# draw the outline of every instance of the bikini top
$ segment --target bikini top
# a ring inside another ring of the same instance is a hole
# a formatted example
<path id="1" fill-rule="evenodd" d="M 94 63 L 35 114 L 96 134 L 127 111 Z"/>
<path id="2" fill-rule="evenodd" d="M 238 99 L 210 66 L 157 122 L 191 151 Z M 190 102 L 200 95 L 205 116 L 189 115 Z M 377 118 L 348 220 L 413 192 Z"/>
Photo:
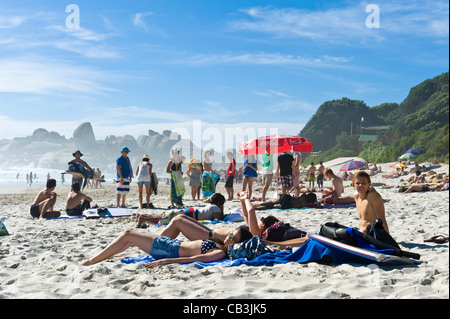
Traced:
<path id="1" fill-rule="evenodd" d="M 205 254 L 209 251 L 213 249 L 218 248 L 215 242 L 211 240 L 207 239 L 204 239 L 201 245 L 201 254 Z"/>

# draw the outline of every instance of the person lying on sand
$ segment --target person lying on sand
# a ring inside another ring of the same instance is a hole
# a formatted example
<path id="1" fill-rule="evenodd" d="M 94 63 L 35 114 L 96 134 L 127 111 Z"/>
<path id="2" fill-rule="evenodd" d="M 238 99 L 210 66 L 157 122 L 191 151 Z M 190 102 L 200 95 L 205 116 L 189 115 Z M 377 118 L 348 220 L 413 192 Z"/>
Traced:
<path id="1" fill-rule="evenodd" d="M 38 193 L 31 207 L 30 212 L 31 216 L 35 218 L 55 218 L 60 217 L 61 213 L 58 211 L 54 211 L 54 206 L 56 202 L 57 195 L 54 191 L 56 187 L 56 179 L 49 179 L 46 184 L 46 189 L 45 189 Z"/>
<path id="2" fill-rule="evenodd" d="M 227 257 L 228 246 L 235 243 L 239 243 L 252 238 L 252 234 L 248 230 L 247 226 L 242 226 L 228 234 L 224 241 L 220 241 L 216 239 L 207 239 L 184 242 L 174 239 L 166 237 L 161 237 L 154 234 L 142 233 L 132 230 L 127 230 L 123 232 L 108 246 L 98 254 L 88 259 L 81 261 L 80 265 L 86 266 L 93 265 L 120 253 L 132 246 L 136 246 L 157 260 L 144 265 L 148 268 L 154 268 L 161 265 L 175 263 L 210 262 L 222 260 Z"/>
<path id="3" fill-rule="evenodd" d="M 416 184 L 412 185 L 408 188 L 407 186 L 401 186 L 398 190 L 398 192 L 403 193 L 419 192 L 436 191 L 441 191 L 448 190 L 449 188 L 449 184 L 448 180 L 434 185 L 424 184 L 420 185 Z"/>
<path id="4" fill-rule="evenodd" d="M 211 203 L 204 207 L 196 208 L 192 207 L 167 213 L 163 213 L 162 215 L 149 215 L 141 214 L 138 218 L 138 227 L 140 228 L 145 227 L 145 222 L 152 223 L 157 223 L 161 220 L 161 224 L 166 225 L 170 223 L 170 221 L 178 215 L 184 215 L 189 216 L 197 220 L 214 220 L 216 219 L 223 220 L 224 217 L 223 206 L 225 202 L 225 198 L 222 194 L 218 193 L 214 193 L 210 198 Z"/>
<path id="5" fill-rule="evenodd" d="M 313 194 L 314 189 L 303 188 L 299 191 L 303 194 L 298 197 L 295 197 L 288 194 L 275 194 L 273 199 L 269 201 L 259 203 L 253 205 L 255 210 L 278 209 L 284 209 L 297 208 L 299 209 L 305 207 L 310 207 L 309 204 L 316 201 L 316 196 L 312 197 L 306 193 Z"/>
<path id="6" fill-rule="evenodd" d="M 81 188 L 80 183 L 76 182 L 71 185 L 71 192 L 68 194 L 66 202 L 66 211 L 67 215 L 72 216 L 82 216 L 83 211 L 90 208 L 90 203 L 92 202 L 92 198 L 80 192 Z"/>
<path id="7" fill-rule="evenodd" d="M 353 176 L 352 185 L 356 191 L 354 198 L 359 219 L 359 230 L 366 233 L 368 226 L 372 226 L 376 219 L 381 219 L 383 223 L 383 226 L 386 232 L 389 233 L 389 228 L 386 220 L 384 202 L 381 196 L 371 185 L 371 180 L 368 174 L 363 171 L 359 171 Z"/>

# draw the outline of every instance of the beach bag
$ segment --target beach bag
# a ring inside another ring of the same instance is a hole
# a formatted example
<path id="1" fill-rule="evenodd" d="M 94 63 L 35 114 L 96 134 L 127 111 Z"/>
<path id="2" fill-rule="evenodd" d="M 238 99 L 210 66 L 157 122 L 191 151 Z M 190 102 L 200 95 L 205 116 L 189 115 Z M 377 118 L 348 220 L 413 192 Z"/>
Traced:
<path id="1" fill-rule="evenodd" d="M 242 258 L 246 258 L 247 260 L 251 260 L 266 253 L 271 253 L 273 252 L 269 249 L 259 236 L 255 236 L 247 240 L 242 243 L 235 244 L 228 246 L 228 255 L 231 260 L 239 259 Z"/>
<path id="2" fill-rule="evenodd" d="M 307 233 L 292 227 L 289 223 L 277 222 L 271 226 L 267 228 L 267 229 L 263 235 L 263 238 L 269 241 L 276 242 L 280 242 L 296 238 L 306 237 Z"/>

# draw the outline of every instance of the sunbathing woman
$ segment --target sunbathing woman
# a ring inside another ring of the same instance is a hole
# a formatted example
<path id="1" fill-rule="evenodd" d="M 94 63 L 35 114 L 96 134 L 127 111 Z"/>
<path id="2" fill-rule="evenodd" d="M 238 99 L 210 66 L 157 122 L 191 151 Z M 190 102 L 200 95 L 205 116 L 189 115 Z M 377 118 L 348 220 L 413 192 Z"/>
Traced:
<path id="1" fill-rule="evenodd" d="M 157 260 L 144 265 L 149 268 L 154 268 L 160 265 L 175 263 L 210 262 L 221 260 L 227 257 L 228 246 L 232 244 L 242 242 L 252 237 L 252 235 L 243 225 L 228 234 L 224 241 L 214 240 L 209 239 L 184 242 L 174 239 L 166 237 L 161 237 L 154 234 L 142 233 L 132 230 L 126 230 L 121 234 L 108 246 L 101 252 L 95 256 L 80 262 L 81 265 L 86 266 L 93 265 L 120 253 L 132 246 L 136 246 Z"/>

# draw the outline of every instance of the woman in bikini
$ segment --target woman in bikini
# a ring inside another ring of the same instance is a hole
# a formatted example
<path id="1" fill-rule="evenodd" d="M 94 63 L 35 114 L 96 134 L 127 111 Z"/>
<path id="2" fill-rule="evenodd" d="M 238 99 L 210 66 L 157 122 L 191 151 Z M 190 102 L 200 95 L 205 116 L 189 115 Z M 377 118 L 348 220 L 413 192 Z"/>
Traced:
<path id="1" fill-rule="evenodd" d="M 156 260 L 144 265 L 149 268 L 154 268 L 161 265 L 175 263 L 210 262 L 221 260 L 227 257 L 228 246 L 235 243 L 239 243 L 251 238 L 252 234 L 247 230 L 245 226 L 241 226 L 235 230 L 228 233 L 224 241 L 213 238 L 184 242 L 172 238 L 145 233 L 141 233 L 133 230 L 126 230 L 121 234 L 108 246 L 103 251 L 91 258 L 81 261 L 80 265 L 87 266 L 93 265 L 118 254 L 133 246 L 137 246 L 146 253 L 151 255 Z"/>

